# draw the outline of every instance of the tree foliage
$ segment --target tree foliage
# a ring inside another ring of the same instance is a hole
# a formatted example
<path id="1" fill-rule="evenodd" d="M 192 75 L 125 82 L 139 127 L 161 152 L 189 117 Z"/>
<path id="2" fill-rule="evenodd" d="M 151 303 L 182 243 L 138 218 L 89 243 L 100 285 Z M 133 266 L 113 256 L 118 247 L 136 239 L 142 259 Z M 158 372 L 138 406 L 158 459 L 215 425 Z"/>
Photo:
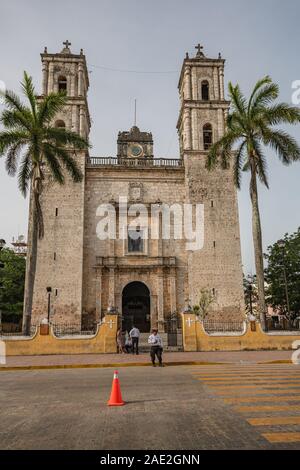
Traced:
<path id="1" fill-rule="evenodd" d="M 282 241 L 278 241 L 268 248 L 265 257 L 268 264 L 264 274 L 268 285 L 267 290 L 267 298 L 268 302 L 274 309 L 287 316 L 293 319 L 300 314 L 300 227 L 295 233 L 285 235 Z"/>
<path id="2" fill-rule="evenodd" d="M 201 289 L 198 304 L 193 306 L 193 312 L 203 320 L 206 318 L 209 313 L 210 306 L 215 302 L 215 298 L 213 294 L 210 289 Z"/>
<path id="3" fill-rule="evenodd" d="M 208 169 L 214 169 L 219 163 L 222 169 L 227 169 L 232 165 L 235 185 L 240 189 L 243 170 L 250 173 L 250 195 L 252 206 L 252 227 L 257 283 L 259 311 L 263 329 L 266 329 L 266 308 L 264 286 L 264 271 L 261 224 L 260 219 L 257 182 L 260 181 L 264 186 L 269 187 L 267 164 L 265 153 L 265 148 L 269 147 L 276 153 L 279 159 L 285 166 L 300 159 L 300 148 L 295 138 L 290 135 L 284 130 L 280 129 L 279 125 L 294 124 L 300 123 L 300 108 L 284 103 L 275 102 L 279 96 L 279 86 L 272 81 L 270 77 L 266 76 L 259 80 L 255 85 L 249 99 L 244 96 L 239 86 L 229 83 L 229 92 L 231 103 L 231 107 L 227 120 L 227 125 L 225 133 L 220 139 L 212 145 L 208 154 L 206 165 Z"/>
<path id="4" fill-rule="evenodd" d="M 25 258 L 18 256 L 10 248 L 5 248 L 0 251 L 0 309 L 5 316 L 14 320 L 19 316 L 21 319 L 23 308 L 24 287 L 25 275 L 25 267 L 26 263 Z"/>
<path id="5" fill-rule="evenodd" d="M 246 312 L 248 315 L 252 314 L 257 317 L 259 316 L 258 307 L 258 295 L 257 290 L 256 277 L 255 275 L 251 275 L 249 274 L 248 276 L 244 276 L 243 279 L 244 296 L 245 300 Z"/>

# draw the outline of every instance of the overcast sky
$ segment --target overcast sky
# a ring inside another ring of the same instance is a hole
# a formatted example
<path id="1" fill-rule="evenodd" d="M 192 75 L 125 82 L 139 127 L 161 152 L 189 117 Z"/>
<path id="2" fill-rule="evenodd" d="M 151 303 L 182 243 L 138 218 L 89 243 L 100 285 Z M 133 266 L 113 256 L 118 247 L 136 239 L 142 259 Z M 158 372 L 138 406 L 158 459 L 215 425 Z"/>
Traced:
<path id="1" fill-rule="evenodd" d="M 226 60 L 225 80 L 239 83 L 247 94 L 257 79 L 268 74 L 280 85 L 280 100 L 291 102 L 291 83 L 300 78 L 299 39 L 300 0 L 209 0 L 85 0 L 25 0 L 0 1 L 1 22 L 0 33 L 0 79 L 6 83 L 7 88 L 19 91 L 19 83 L 24 69 L 31 74 L 39 92 L 41 85 L 41 73 L 40 54 L 46 45 L 50 53 L 60 52 L 64 40 L 68 39 L 72 42 L 71 51 L 77 54 L 82 47 L 87 57 L 90 75 L 89 105 L 93 122 L 91 136 L 93 148 L 91 152 L 94 156 L 116 155 L 117 131 L 129 129 L 133 123 L 134 98 L 138 100 L 137 123 L 142 130 L 152 131 L 154 138 L 154 150 L 157 157 L 178 157 L 178 143 L 176 131 L 179 103 L 177 91 L 178 76 L 186 50 L 194 54 L 194 46 L 199 42 L 203 43 L 207 57 L 216 57 L 219 51 Z M 265 247 L 282 237 L 284 233 L 294 231 L 300 225 L 299 208 L 300 199 L 299 180 L 299 162 L 288 168 L 279 163 L 272 152 L 268 152 L 270 191 L 260 188 L 260 203 Z M 18 192 L 16 180 L 6 175 L 3 161 L 0 159 L 0 237 L 9 241 L 19 234 L 27 234 L 27 203 Z M 248 180 L 247 174 L 243 181 L 243 188 L 239 195 L 239 202 L 243 263 L 246 272 L 254 272 Z M 293 135 L 299 138 L 300 128 L 291 128 Z"/>

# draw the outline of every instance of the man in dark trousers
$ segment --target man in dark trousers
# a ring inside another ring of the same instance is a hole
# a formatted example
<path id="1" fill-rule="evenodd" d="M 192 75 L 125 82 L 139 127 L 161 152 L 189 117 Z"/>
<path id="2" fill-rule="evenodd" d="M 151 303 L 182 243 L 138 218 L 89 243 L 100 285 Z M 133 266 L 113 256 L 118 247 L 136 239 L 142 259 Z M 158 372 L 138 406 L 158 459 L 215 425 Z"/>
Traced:
<path id="1" fill-rule="evenodd" d="M 129 335 L 132 341 L 132 354 L 136 353 L 137 356 L 139 353 L 139 349 L 138 349 L 140 333 L 139 329 L 137 328 L 133 325 L 133 326 L 130 332 L 129 331 Z"/>
<path id="2" fill-rule="evenodd" d="M 152 332 L 153 333 L 149 336 L 148 343 L 151 345 L 150 354 L 153 366 L 155 367 L 156 366 L 155 361 L 155 356 L 157 356 L 159 362 L 159 366 L 161 367 L 163 366 L 162 361 L 163 344 L 162 339 L 159 335 L 157 329 L 153 329 Z"/>

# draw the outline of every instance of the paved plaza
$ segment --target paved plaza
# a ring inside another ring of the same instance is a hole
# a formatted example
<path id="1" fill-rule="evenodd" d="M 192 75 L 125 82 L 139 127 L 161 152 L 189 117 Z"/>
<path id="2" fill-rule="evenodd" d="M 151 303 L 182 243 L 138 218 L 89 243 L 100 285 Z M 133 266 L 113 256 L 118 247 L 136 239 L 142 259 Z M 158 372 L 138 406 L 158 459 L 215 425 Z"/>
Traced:
<path id="1" fill-rule="evenodd" d="M 5 364 L 0 365 L 0 369 L 4 367 L 31 367 L 80 366 L 114 366 L 114 364 L 123 365 L 150 365 L 150 359 L 149 352 L 138 355 L 128 354 L 108 354 L 54 355 L 20 356 L 8 356 Z M 291 361 L 291 356 L 293 351 L 238 351 L 232 352 L 216 351 L 214 352 L 164 352 L 163 359 L 166 364 L 203 363 L 233 363 L 237 364 L 244 363 L 261 363 L 270 362 Z"/>
<path id="2" fill-rule="evenodd" d="M 125 407 L 109 408 L 106 403 L 109 397 L 113 373 L 113 368 L 7 371 L 0 371 L 0 404 L 1 410 L 0 433 L 0 449 L 147 449 L 300 449 L 300 366 L 289 364 L 225 364 L 222 365 L 193 366 L 187 365 L 160 368 L 144 367 L 120 368 L 119 373 Z"/>

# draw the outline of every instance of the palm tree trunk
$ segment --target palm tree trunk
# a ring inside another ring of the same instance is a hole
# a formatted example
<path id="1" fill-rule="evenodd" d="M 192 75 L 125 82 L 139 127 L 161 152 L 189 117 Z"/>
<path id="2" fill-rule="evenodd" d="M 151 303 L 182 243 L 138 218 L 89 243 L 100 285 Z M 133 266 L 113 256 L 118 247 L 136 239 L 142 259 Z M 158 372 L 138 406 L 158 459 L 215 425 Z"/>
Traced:
<path id="1" fill-rule="evenodd" d="M 257 186 L 256 169 L 254 157 L 250 157 L 251 165 L 251 170 L 250 193 L 252 205 L 252 229 L 254 249 L 256 273 L 258 295 L 259 313 L 262 328 L 265 332 L 267 328 L 266 317 L 266 309 L 264 285 L 264 269 L 263 258 L 262 237 L 260 215 L 259 210 Z"/>
<path id="2" fill-rule="evenodd" d="M 37 217 L 36 194 L 34 194 L 31 202 L 32 208 L 32 217 L 31 234 L 28 253 L 27 262 L 26 280 L 25 287 L 24 300 L 23 323 L 23 334 L 30 336 L 32 310 L 33 298 L 34 284 L 36 271 L 37 257 L 38 224 Z"/>

